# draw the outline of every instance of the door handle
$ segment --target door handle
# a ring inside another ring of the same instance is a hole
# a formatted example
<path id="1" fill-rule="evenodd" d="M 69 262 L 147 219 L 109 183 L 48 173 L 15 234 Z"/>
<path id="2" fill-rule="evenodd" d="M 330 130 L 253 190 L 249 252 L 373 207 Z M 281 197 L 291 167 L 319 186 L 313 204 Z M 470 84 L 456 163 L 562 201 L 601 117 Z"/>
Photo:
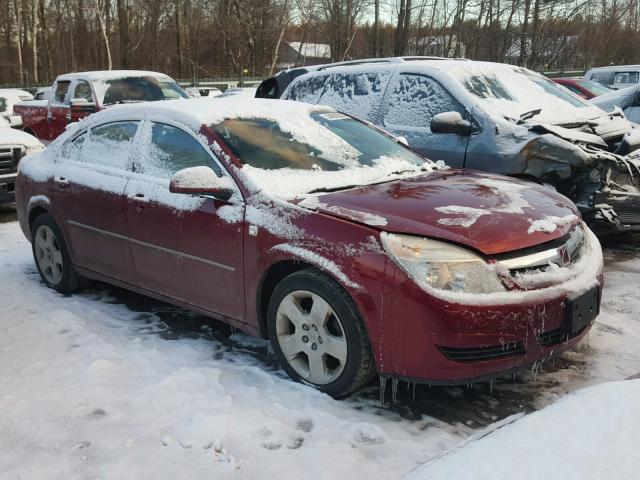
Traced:
<path id="1" fill-rule="evenodd" d="M 134 193 L 136 194 L 131 194 L 127 195 L 127 198 L 135 202 L 135 206 L 137 214 L 142 212 L 144 208 L 144 204 L 148 203 L 149 201 L 143 193 Z"/>
<path id="2" fill-rule="evenodd" d="M 46 117 L 48 122 L 51 122 L 53 119 L 53 115 L 51 111 L 49 109 L 47 112 L 47 117 Z"/>
<path id="3" fill-rule="evenodd" d="M 67 110 L 66 116 L 66 120 L 67 122 L 71 122 L 72 118 L 70 109 L 68 112 Z"/>
<path id="4" fill-rule="evenodd" d="M 144 193 L 137 193 L 133 194 L 133 193 L 127 196 L 129 199 L 139 201 L 146 202 L 149 200 L 145 197 Z"/>
<path id="5" fill-rule="evenodd" d="M 54 178 L 54 184 L 60 189 L 64 189 L 68 188 L 70 184 L 69 180 L 62 176 L 59 176 Z"/>

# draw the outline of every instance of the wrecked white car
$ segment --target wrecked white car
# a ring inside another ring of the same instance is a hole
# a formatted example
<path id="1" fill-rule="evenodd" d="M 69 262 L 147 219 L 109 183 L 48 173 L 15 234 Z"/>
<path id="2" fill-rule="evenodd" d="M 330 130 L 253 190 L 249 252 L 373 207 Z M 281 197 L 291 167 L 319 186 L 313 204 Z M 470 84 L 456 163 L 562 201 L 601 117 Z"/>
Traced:
<path id="1" fill-rule="evenodd" d="M 552 186 L 575 202 L 588 222 L 601 233 L 640 230 L 640 163 L 627 155 L 640 147 L 640 128 L 626 119 L 624 113 L 618 109 L 608 113 L 537 73 L 516 66 L 472 61 L 412 57 L 349 62 L 309 68 L 309 72 L 288 71 L 266 80 L 257 95 L 275 96 L 317 104 L 326 104 L 367 120 L 406 140 L 411 147 L 434 160 L 442 160 L 452 166 L 483 170 L 527 179 Z M 290 82 L 283 92 L 283 79 Z M 270 82 L 280 88 L 266 88 Z"/>

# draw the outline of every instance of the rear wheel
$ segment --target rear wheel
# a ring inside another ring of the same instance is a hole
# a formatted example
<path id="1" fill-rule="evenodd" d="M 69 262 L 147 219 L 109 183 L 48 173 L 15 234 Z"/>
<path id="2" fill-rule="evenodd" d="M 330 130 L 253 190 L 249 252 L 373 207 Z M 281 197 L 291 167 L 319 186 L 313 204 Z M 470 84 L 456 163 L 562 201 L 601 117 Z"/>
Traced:
<path id="1" fill-rule="evenodd" d="M 376 371 L 366 332 L 353 301 L 340 285 L 326 275 L 311 269 L 307 269 L 293 274 L 285 278 L 274 290 L 268 309 L 268 327 L 270 339 L 279 361 L 292 379 L 311 385 L 335 397 L 342 397 L 364 386 Z"/>
<path id="2" fill-rule="evenodd" d="M 77 273 L 72 263 L 60 229 L 49 214 L 43 213 L 36 218 L 31 228 L 32 236 L 32 250 L 37 268 L 44 282 L 50 287 L 62 293 L 71 293 L 81 288 L 85 283 L 84 278 Z"/>

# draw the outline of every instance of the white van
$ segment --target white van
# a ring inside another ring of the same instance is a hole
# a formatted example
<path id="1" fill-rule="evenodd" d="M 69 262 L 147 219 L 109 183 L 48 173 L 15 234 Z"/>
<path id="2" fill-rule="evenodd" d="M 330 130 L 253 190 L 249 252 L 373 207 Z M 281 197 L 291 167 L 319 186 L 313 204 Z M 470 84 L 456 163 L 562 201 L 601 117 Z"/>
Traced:
<path id="1" fill-rule="evenodd" d="M 621 66 L 610 66 L 593 68 L 587 71 L 584 78 L 588 80 L 592 80 L 614 89 L 621 89 L 636 85 L 640 82 L 640 65 L 626 65 Z"/>

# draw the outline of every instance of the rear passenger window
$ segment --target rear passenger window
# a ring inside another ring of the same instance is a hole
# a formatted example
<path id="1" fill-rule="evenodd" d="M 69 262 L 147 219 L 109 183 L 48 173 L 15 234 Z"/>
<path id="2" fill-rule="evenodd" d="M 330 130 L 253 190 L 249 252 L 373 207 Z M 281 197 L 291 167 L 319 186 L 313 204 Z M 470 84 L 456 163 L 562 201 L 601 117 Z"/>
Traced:
<path id="1" fill-rule="evenodd" d="M 66 160 L 81 161 L 81 156 L 82 148 L 88 136 L 87 131 L 72 140 L 67 141 L 62 148 L 61 154 L 62 158 Z"/>
<path id="2" fill-rule="evenodd" d="M 391 72 L 380 72 L 348 73 L 338 73 L 327 76 L 313 77 L 293 86 L 289 98 L 309 103 L 327 105 L 354 116 L 373 122 L 375 113 L 380 104 Z"/>
<path id="3" fill-rule="evenodd" d="M 131 170 L 131 163 L 129 157 L 133 140 L 136 133 L 139 122 L 115 122 L 91 128 L 88 139 L 85 143 L 81 156 L 81 161 L 124 170 Z"/>
<path id="4" fill-rule="evenodd" d="M 157 177 L 169 179 L 176 172 L 183 169 L 198 166 L 207 166 L 213 169 L 218 176 L 222 176 L 222 171 L 211 155 L 193 136 L 178 128 L 166 124 L 154 123 L 151 128 L 151 143 L 149 153 L 141 161 L 139 167 L 143 173 Z"/>
<path id="5" fill-rule="evenodd" d="M 290 99 L 312 104 L 318 104 L 324 91 L 325 84 L 329 76 L 330 75 L 324 75 L 322 76 L 314 76 L 296 83 L 293 85 L 288 93 L 288 98 Z"/>
<path id="6" fill-rule="evenodd" d="M 436 81 L 429 77 L 412 74 L 400 74 L 390 86 L 386 102 L 386 111 L 384 115 L 384 126 L 424 128 L 429 128 L 433 116 L 440 113 L 454 111 L 460 113 L 463 117 L 467 117 L 464 107 L 446 90 Z"/>
<path id="7" fill-rule="evenodd" d="M 54 100 L 59 103 L 64 103 L 66 95 L 70 85 L 70 81 L 60 81 L 56 83 L 56 88 L 54 94 Z"/>

